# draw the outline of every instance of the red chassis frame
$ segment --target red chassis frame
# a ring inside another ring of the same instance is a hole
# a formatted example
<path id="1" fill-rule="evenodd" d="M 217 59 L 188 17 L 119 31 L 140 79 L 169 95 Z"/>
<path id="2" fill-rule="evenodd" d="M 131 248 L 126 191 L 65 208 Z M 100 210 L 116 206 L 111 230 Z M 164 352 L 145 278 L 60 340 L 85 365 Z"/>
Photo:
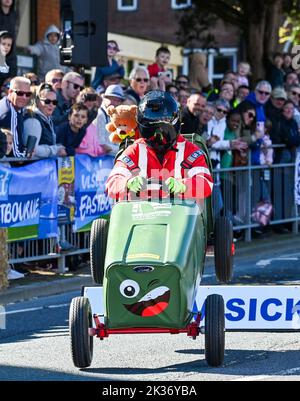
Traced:
<path id="1" fill-rule="evenodd" d="M 99 319 L 99 315 L 95 314 L 93 316 L 96 326 L 96 328 L 89 328 L 89 336 L 95 336 L 101 340 L 110 336 L 108 335 L 119 334 L 156 334 L 160 333 L 177 334 L 185 333 L 194 339 L 198 337 L 201 332 L 200 324 L 201 320 L 201 315 L 198 311 L 195 321 L 191 323 L 182 329 L 170 328 L 132 328 L 112 329 L 106 328 L 105 324 L 101 323 Z"/>

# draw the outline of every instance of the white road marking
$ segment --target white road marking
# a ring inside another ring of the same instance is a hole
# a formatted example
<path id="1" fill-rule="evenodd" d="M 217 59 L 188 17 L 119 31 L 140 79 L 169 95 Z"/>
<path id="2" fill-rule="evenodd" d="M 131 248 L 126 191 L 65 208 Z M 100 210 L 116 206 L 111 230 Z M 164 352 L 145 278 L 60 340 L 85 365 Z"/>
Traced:
<path id="1" fill-rule="evenodd" d="M 53 305 L 47 306 L 46 308 L 52 309 L 65 307 L 69 307 L 70 305 L 70 303 L 65 303 L 67 304 Z"/>
<path id="2" fill-rule="evenodd" d="M 215 277 L 215 274 L 205 274 L 207 275 L 204 275 L 203 274 L 202 279 L 206 278 Z"/>
<path id="3" fill-rule="evenodd" d="M 264 267 L 269 265 L 274 261 L 296 261 L 300 259 L 297 257 L 288 257 L 290 258 L 284 257 L 280 257 L 282 258 L 275 258 L 259 260 L 256 264 L 256 266 Z"/>
<path id="4" fill-rule="evenodd" d="M 22 313 L 32 312 L 45 309 L 53 309 L 67 307 L 70 305 L 68 304 L 61 304 L 59 305 L 52 305 L 39 307 L 23 309 L 12 311 L 8 311 L 0 313 L 0 316 L 5 315 L 10 315 Z"/>
<path id="5" fill-rule="evenodd" d="M 299 372 L 300 374 L 300 367 L 296 367 L 294 368 L 293 368 L 285 370 L 272 373 L 268 374 L 270 375 L 256 376 L 246 376 L 236 379 L 230 380 L 233 381 L 259 381 L 273 378 L 275 376 L 287 376 L 292 375 Z"/>

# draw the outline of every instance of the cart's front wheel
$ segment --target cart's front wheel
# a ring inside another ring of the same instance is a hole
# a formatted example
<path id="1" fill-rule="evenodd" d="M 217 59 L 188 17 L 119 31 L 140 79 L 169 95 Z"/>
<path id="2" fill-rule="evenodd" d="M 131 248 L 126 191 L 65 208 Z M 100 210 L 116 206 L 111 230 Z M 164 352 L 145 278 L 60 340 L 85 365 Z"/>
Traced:
<path id="1" fill-rule="evenodd" d="M 70 307 L 69 318 L 69 330 L 71 341 L 71 350 L 73 362 L 76 367 L 81 368 L 85 368 L 91 365 L 93 354 L 93 337 L 89 335 L 89 328 L 93 327 L 91 306 L 90 305 L 88 298 L 82 297 L 77 297 L 72 300 Z"/>
<path id="2" fill-rule="evenodd" d="M 208 296 L 205 302 L 205 357 L 207 362 L 209 366 L 216 367 L 221 366 L 224 360 L 225 344 L 225 326 L 224 305 L 224 301 L 222 296 L 215 294 Z"/>

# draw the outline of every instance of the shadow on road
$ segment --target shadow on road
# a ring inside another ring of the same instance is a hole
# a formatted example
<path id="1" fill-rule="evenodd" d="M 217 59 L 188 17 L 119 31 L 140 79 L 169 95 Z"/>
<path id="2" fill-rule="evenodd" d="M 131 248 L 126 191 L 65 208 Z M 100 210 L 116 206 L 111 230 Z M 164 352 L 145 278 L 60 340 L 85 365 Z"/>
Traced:
<path id="1" fill-rule="evenodd" d="M 0 365 L 0 382 L 3 381 L 61 381 L 107 381 L 111 379 L 108 377 L 98 377 L 76 374 L 69 373 L 65 372 L 60 372 L 54 371 L 47 369 L 43 369 L 31 367 L 19 366 L 14 366 Z"/>
<path id="2" fill-rule="evenodd" d="M 268 375 L 273 376 L 282 375 L 282 371 L 275 373 L 272 369 L 273 366 L 278 366 L 280 360 L 291 361 L 290 369 L 295 368 L 295 360 L 300 360 L 300 351 L 286 351 L 244 350 L 227 350 L 225 356 L 225 361 L 223 366 L 219 368 L 213 368 L 208 366 L 204 358 L 204 351 L 200 349 L 196 350 L 191 349 L 189 350 L 178 350 L 176 353 L 202 355 L 199 359 L 186 363 L 170 365 L 159 368 L 136 368 L 126 367 L 126 376 L 135 375 L 139 376 L 151 374 L 182 372 L 191 373 L 202 373 L 214 375 L 251 376 L 258 374 L 258 368 L 257 364 L 259 363 L 259 375 Z M 84 370 L 86 372 L 97 375 L 124 375 L 124 367 L 110 368 L 103 368 L 91 367 Z M 290 376 L 299 376 L 299 370 L 288 374 Z M 248 363 L 255 362 L 255 366 L 251 367 Z M 290 368 L 285 366 L 285 370 Z M 96 365 L 96 360 L 93 365 Z"/>

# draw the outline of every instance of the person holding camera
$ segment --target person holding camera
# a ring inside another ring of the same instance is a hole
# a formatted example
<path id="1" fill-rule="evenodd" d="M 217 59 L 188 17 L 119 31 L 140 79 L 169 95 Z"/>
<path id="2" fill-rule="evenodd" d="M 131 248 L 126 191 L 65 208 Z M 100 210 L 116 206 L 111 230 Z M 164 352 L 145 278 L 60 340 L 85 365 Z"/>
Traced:
<path id="1" fill-rule="evenodd" d="M 172 83 L 172 73 L 167 67 L 170 61 L 171 54 L 168 48 L 164 47 L 160 47 L 156 52 L 155 63 L 149 66 L 148 67 L 150 78 L 150 85 L 152 90 L 156 90 L 159 89 L 165 91 L 168 84 Z"/>

